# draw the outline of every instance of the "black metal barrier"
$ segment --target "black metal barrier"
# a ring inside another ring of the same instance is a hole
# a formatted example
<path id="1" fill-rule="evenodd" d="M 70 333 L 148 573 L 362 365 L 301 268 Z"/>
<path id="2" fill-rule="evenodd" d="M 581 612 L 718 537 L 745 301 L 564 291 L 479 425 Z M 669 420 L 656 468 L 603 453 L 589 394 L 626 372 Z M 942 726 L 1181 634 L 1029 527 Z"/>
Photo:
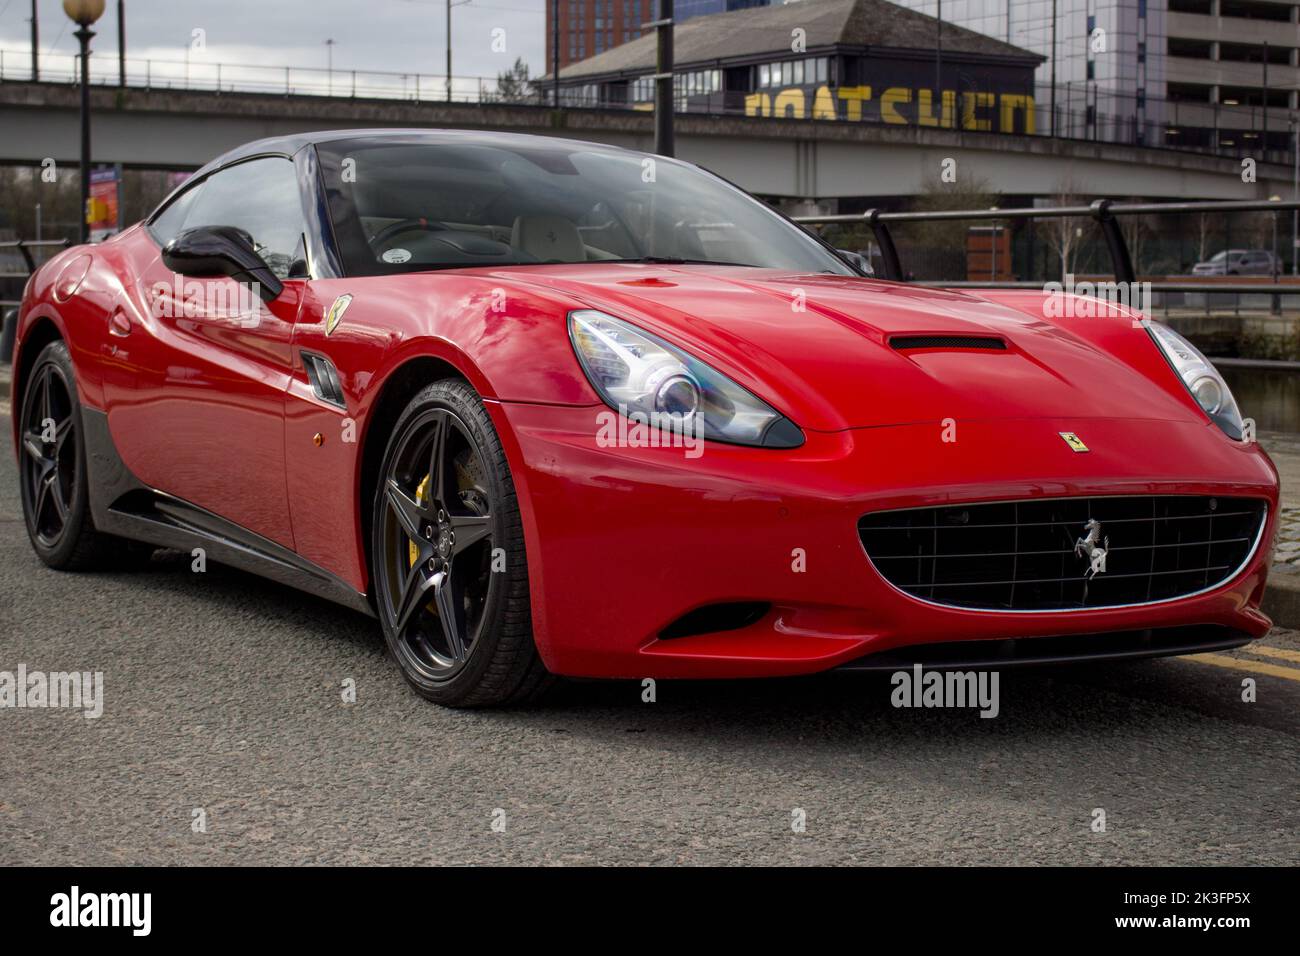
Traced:
<path id="1" fill-rule="evenodd" d="M 1127 216 L 1271 211 L 1275 212 L 1300 210 L 1300 201 L 1262 200 L 1123 204 L 1100 198 L 1087 206 L 885 212 L 876 208 L 857 214 L 792 217 L 800 225 L 868 225 L 880 250 L 883 278 L 908 282 L 890 228 L 895 223 L 950 221 L 983 221 L 1088 218 L 1098 223 L 1107 247 L 1116 281 L 1132 284 L 1138 280 L 1120 225 L 1121 218 Z M 1153 292 L 1184 292 L 1300 295 L 1300 284 L 1279 284 L 1276 280 L 1271 284 L 1154 282 L 1150 285 Z M 925 282 L 919 284 L 949 287 L 996 288 L 1042 288 L 1042 282 Z"/>

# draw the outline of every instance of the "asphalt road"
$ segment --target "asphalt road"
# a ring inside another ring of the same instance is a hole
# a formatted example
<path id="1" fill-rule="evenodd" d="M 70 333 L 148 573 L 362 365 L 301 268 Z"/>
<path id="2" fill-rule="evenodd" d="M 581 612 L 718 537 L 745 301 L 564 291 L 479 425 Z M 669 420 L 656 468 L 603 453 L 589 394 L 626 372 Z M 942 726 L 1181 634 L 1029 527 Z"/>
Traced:
<path id="1" fill-rule="evenodd" d="M 887 677 L 843 675 L 784 681 L 717 683 L 660 682 L 657 703 L 643 703 L 638 683 L 565 684 L 540 709 L 454 713 L 416 699 L 387 659 L 375 624 L 357 615 L 230 569 L 191 574 L 188 557 L 160 553 L 145 570 L 89 575 L 54 573 L 38 563 L 24 536 L 6 420 L 0 467 L 0 671 L 103 671 L 103 716 L 93 721 L 70 709 L 0 709 L 0 864 L 608 863 L 1293 864 L 1300 858 L 1297 776 L 1300 765 L 1300 633 L 1275 631 L 1256 652 L 1066 670 L 1002 673 L 999 717 L 982 720 L 974 711 L 894 709 Z M 1241 701 L 1242 679 L 1257 680 L 1257 703 Z M 355 680 L 357 702 L 343 703 L 342 682 Z M 806 832 L 791 829 L 796 809 L 806 813 Z M 203 810 L 207 832 L 195 832 L 195 810 Z M 1105 832 L 1094 831 L 1097 808 L 1105 811 Z"/>

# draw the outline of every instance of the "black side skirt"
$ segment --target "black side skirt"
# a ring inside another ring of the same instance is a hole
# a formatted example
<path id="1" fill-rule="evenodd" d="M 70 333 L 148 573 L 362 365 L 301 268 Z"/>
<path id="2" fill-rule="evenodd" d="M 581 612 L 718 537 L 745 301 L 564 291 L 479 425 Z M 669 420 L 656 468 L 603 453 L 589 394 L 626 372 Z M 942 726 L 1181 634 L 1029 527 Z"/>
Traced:
<path id="1" fill-rule="evenodd" d="M 111 438 L 106 413 L 82 406 L 81 413 L 88 459 L 89 501 L 95 526 L 100 531 L 166 548 L 187 551 L 200 546 L 211 559 L 321 597 L 374 617 L 374 611 L 366 596 L 335 575 L 282 546 L 191 503 L 145 486 L 124 464 Z"/>

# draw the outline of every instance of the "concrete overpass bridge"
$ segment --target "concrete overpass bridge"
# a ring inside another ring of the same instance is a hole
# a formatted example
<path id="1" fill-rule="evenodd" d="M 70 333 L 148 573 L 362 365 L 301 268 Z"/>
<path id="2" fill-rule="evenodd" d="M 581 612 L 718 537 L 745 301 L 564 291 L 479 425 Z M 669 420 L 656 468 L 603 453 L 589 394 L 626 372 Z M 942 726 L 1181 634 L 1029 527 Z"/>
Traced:
<path id="1" fill-rule="evenodd" d="M 959 177 L 979 178 L 1002 196 L 1051 196 L 1062 193 L 1175 200 L 1244 200 L 1291 194 L 1292 170 L 1260 162 L 1255 183 L 1243 183 L 1241 161 L 1198 153 L 1093 142 L 927 128 L 747 117 L 680 114 L 677 119 L 677 155 L 710 168 L 755 193 L 794 200 L 917 195 L 936 181 L 945 158 L 956 158 Z M 234 145 L 265 136 L 316 129 L 368 127 L 430 127 L 490 129 L 564 136 L 651 151 L 653 144 L 652 116 L 648 113 L 617 109 L 567 109 L 487 103 L 440 103 L 261 93 L 92 86 L 93 151 L 96 162 L 155 169 L 192 169 Z M 0 87 L 0 163 L 38 165 L 44 157 L 75 166 L 79 154 L 78 89 L 66 83 L 1 82 Z"/>

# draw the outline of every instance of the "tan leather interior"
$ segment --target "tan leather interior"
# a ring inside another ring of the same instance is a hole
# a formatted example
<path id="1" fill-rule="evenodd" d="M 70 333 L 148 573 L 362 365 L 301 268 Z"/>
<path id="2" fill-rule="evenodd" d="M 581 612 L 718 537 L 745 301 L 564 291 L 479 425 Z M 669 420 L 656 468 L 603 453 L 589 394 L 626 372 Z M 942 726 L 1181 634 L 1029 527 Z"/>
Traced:
<path id="1" fill-rule="evenodd" d="M 577 228 L 570 220 L 555 216 L 522 216 L 515 219 L 512 229 L 511 246 L 542 261 L 578 262 L 587 260 L 585 247 Z"/>

